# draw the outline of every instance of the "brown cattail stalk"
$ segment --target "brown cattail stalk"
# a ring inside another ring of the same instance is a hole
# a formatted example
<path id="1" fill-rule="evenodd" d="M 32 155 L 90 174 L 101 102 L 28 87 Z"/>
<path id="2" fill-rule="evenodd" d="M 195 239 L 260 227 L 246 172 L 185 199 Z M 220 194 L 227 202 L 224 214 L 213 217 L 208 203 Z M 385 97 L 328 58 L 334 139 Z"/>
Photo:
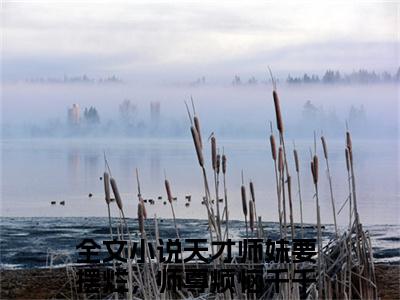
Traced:
<path id="1" fill-rule="evenodd" d="M 204 167 L 204 161 L 202 152 L 202 148 L 199 134 L 195 127 L 191 126 L 191 130 L 192 136 L 194 143 L 198 161 L 201 167 Z"/>
<path id="2" fill-rule="evenodd" d="M 222 163 L 223 181 L 224 193 L 225 211 L 226 226 L 225 233 L 225 234 L 228 240 L 229 237 L 229 213 L 227 195 L 226 178 L 226 174 L 227 160 L 226 156 L 223 152 L 222 157 Z"/>
<path id="3" fill-rule="evenodd" d="M 324 156 L 327 161 L 328 158 L 328 154 L 326 142 L 324 136 L 321 136 L 321 140 L 323 148 Z"/>
<path id="4" fill-rule="evenodd" d="M 282 232 L 282 218 L 281 199 L 280 178 L 280 176 L 278 179 L 278 171 L 276 151 L 276 146 L 274 137 L 272 133 L 273 132 L 272 127 L 272 122 L 270 122 L 271 133 L 270 137 L 270 141 L 272 158 L 274 162 L 274 166 L 276 185 L 276 190 L 278 205 L 278 211 L 279 225 L 280 235 L 281 239 L 283 237 Z"/>
<path id="5" fill-rule="evenodd" d="M 322 277 L 323 277 L 322 270 L 322 241 L 321 228 L 320 209 L 319 205 L 318 184 L 318 158 L 315 154 L 311 163 L 311 169 L 315 191 L 316 204 L 317 220 L 317 225 L 318 247 L 318 291 L 322 291 L 320 295 L 322 295 L 323 288 L 322 283 L 323 282 Z"/>
<path id="6" fill-rule="evenodd" d="M 217 169 L 217 153 L 216 140 L 214 136 L 212 136 L 211 139 L 211 146 L 212 162 L 212 167 L 214 171 Z"/>
<path id="7" fill-rule="evenodd" d="M 143 199 L 140 195 L 139 200 L 139 202 L 142 203 L 143 212 L 143 216 L 146 221 L 147 217 L 147 212 L 145 204 Z"/>
<path id="8" fill-rule="evenodd" d="M 298 174 L 299 172 L 299 163 L 298 154 L 296 149 L 293 150 L 295 165 L 295 169 Z"/>
<path id="9" fill-rule="evenodd" d="M 222 156 L 222 170 L 223 174 L 226 174 L 226 167 L 227 159 L 224 153 Z"/>
<path id="10" fill-rule="evenodd" d="M 254 185 L 252 181 L 250 181 L 249 185 L 250 189 L 250 193 L 252 202 L 253 202 L 253 207 L 254 221 L 256 224 L 255 228 L 256 226 L 258 229 L 258 224 L 257 213 L 255 200 L 255 192 Z M 260 233 L 261 235 L 261 231 L 258 231 L 259 238 L 261 238 Z"/>
<path id="11" fill-rule="evenodd" d="M 202 143 L 201 132 L 199 120 L 197 116 L 194 116 L 194 124 L 195 128 L 198 133 L 199 145 L 202 150 L 203 143 L 202 145 Z"/>
<path id="12" fill-rule="evenodd" d="M 292 239 L 295 238 L 295 231 L 294 227 L 293 212 L 292 200 L 291 185 L 291 176 L 289 176 L 287 177 L 288 195 L 289 205 L 289 209 L 291 228 L 291 237 Z"/>
<path id="13" fill-rule="evenodd" d="M 286 237 L 287 229 L 286 209 L 285 189 L 284 170 L 284 154 L 282 146 L 279 147 L 278 156 L 278 167 L 280 182 L 280 191 L 282 198 L 283 219 L 283 232 L 285 237 Z"/>
<path id="14" fill-rule="evenodd" d="M 110 183 L 109 174 L 106 172 L 104 172 L 103 179 L 104 183 L 105 197 L 106 202 L 108 205 L 111 201 L 110 192 Z"/>
<path id="15" fill-rule="evenodd" d="M 318 159 L 317 155 L 314 155 L 313 160 L 313 176 L 314 184 L 317 184 L 318 182 Z"/>
<path id="16" fill-rule="evenodd" d="M 279 147 L 278 156 L 278 168 L 279 172 L 283 175 L 284 165 L 283 155 L 283 151 L 282 147 Z"/>
<path id="17" fill-rule="evenodd" d="M 245 187 L 243 184 L 241 187 L 242 206 L 243 213 L 245 217 L 246 235 L 246 237 L 248 237 L 248 233 L 247 216 L 247 207 L 246 192 Z"/>
<path id="18" fill-rule="evenodd" d="M 293 152 L 294 156 L 295 166 L 297 177 L 298 196 L 299 197 L 300 211 L 301 230 L 302 239 L 303 237 L 304 239 L 304 232 L 303 219 L 303 215 L 302 211 L 303 209 L 301 191 L 300 177 L 300 173 L 299 162 L 298 153 L 296 149 L 294 149 Z"/>
<path id="19" fill-rule="evenodd" d="M 174 225 L 176 232 L 177 239 L 180 240 L 180 236 L 176 221 L 176 217 L 173 205 L 173 198 L 169 182 L 166 178 L 165 181 L 165 186 L 168 200 L 170 204 L 171 209 L 174 223 Z M 185 273 L 185 269 L 183 257 L 183 251 L 181 248 L 182 264 L 182 268 L 184 275 Z"/>
<path id="20" fill-rule="evenodd" d="M 170 187 L 169 181 L 166 178 L 165 180 L 165 186 L 167 194 L 167 196 L 169 203 L 172 203 L 173 199 Z"/>
<path id="21" fill-rule="evenodd" d="M 139 202 L 138 205 L 138 211 L 137 209 L 138 216 L 138 220 L 139 230 L 143 236 L 144 234 L 144 216 L 143 207 L 143 203 Z"/>
<path id="22" fill-rule="evenodd" d="M 335 233 L 337 238 L 339 237 L 337 225 L 336 216 L 336 211 L 334 198 L 333 193 L 332 181 L 330 171 L 328 156 L 328 151 L 326 141 L 324 137 L 325 136 L 321 136 L 321 140 L 323 148 L 324 155 L 326 163 L 327 172 L 329 184 L 331 200 L 332 210 L 334 223 L 335 229 Z"/>
<path id="23" fill-rule="evenodd" d="M 217 154 L 217 162 L 216 171 L 218 175 L 220 172 L 221 159 L 221 155 L 219 154 Z"/>
<path id="24" fill-rule="evenodd" d="M 280 107 L 278 94 L 277 94 L 276 90 L 273 90 L 273 97 L 275 109 L 277 126 L 278 130 L 282 135 L 283 133 L 284 128 L 283 125 L 283 121 L 282 119 Z"/>
<path id="25" fill-rule="evenodd" d="M 211 148 L 212 162 L 212 166 L 214 173 L 215 194 L 216 207 L 217 213 L 217 218 L 216 223 L 219 234 L 221 237 L 221 225 L 220 227 L 221 221 L 219 205 L 219 191 L 218 187 L 219 185 L 219 181 L 217 169 L 218 169 L 217 154 L 217 149 L 216 140 L 215 136 L 211 136 Z"/>
<path id="26" fill-rule="evenodd" d="M 349 131 L 347 131 L 346 134 L 346 145 L 349 150 L 350 153 L 352 150 L 352 143 L 351 136 Z"/>
<path id="27" fill-rule="evenodd" d="M 276 155 L 276 145 L 274 135 L 271 134 L 270 137 L 271 152 L 273 160 L 276 161 L 277 156 Z"/>
<path id="28" fill-rule="evenodd" d="M 117 205 L 122 212 L 123 207 L 122 202 L 118 189 L 116 182 L 114 179 L 115 178 L 110 178 L 110 182 L 111 186 Z"/>
<path id="29" fill-rule="evenodd" d="M 255 220 L 253 219 L 255 219 L 254 208 L 254 201 L 250 199 L 249 202 L 249 222 L 251 231 L 253 232 L 254 230 L 255 225 L 254 224 Z"/>

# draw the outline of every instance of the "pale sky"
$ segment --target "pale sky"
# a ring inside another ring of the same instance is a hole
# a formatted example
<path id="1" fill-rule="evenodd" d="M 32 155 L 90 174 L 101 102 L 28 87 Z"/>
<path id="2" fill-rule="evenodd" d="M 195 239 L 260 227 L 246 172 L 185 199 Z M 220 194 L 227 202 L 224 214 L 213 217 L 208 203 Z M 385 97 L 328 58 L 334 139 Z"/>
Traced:
<path id="1" fill-rule="evenodd" d="M 231 78 L 235 74 L 261 74 L 269 64 L 277 72 L 324 72 L 328 67 L 345 71 L 362 68 L 395 71 L 399 65 L 400 1 L 321 1 L 314 1 L 168 1 L 125 1 L 3 1 L 1 10 L 2 32 L 2 51 L 3 79 L 21 79 L 38 76 L 56 76 L 86 74 L 96 76 L 115 74 L 124 78 L 154 78 L 166 80 L 194 79 L 200 75 Z"/>

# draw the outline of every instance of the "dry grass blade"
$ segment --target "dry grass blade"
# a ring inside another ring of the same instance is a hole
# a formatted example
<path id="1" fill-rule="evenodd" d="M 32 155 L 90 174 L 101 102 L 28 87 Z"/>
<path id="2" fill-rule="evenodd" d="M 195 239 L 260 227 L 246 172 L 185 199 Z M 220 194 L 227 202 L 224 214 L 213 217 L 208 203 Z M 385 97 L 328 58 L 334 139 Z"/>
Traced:
<path id="1" fill-rule="evenodd" d="M 122 202 L 118 189 L 116 182 L 114 179 L 115 178 L 110 178 L 110 182 L 111 186 L 117 205 L 121 211 L 123 207 Z"/>

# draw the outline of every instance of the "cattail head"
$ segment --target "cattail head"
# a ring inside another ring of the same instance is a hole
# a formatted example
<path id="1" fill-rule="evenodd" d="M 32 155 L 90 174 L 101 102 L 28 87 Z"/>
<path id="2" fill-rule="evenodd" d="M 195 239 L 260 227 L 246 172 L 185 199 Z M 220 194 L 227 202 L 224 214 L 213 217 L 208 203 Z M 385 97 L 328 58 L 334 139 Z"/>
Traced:
<path id="1" fill-rule="evenodd" d="M 278 131 L 282 134 L 284 129 L 283 126 L 283 122 L 281 114 L 279 99 L 277 92 L 274 89 L 273 93 L 273 97 L 275 109 L 277 125 Z"/>
<path id="2" fill-rule="evenodd" d="M 345 153 L 346 161 L 346 165 L 347 171 L 350 171 L 350 162 L 349 151 L 347 147 L 346 146 Z"/>
<path id="3" fill-rule="evenodd" d="M 328 159 L 328 154 L 326 141 L 324 137 L 325 136 L 321 136 L 321 140 L 323 148 L 324 155 L 325 159 Z"/>
<path id="4" fill-rule="evenodd" d="M 315 177 L 314 173 L 315 173 L 314 165 L 313 161 L 311 161 L 310 165 L 311 167 L 311 171 L 314 184 L 315 183 L 314 179 Z"/>
<path id="5" fill-rule="evenodd" d="M 250 228 L 253 233 L 254 227 L 254 221 L 255 223 L 254 217 L 255 219 L 254 212 L 254 202 L 251 200 L 249 200 L 249 218 Z"/>
<path id="6" fill-rule="evenodd" d="M 221 158 L 220 154 L 217 154 L 217 162 L 216 171 L 218 175 L 220 172 Z"/>
<path id="7" fill-rule="evenodd" d="M 217 165 L 217 153 L 216 140 L 214 136 L 212 136 L 211 139 L 211 146 L 212 162 L 212 167 L 214 171 L 216 171 Z"/>
<path id="8" fill-rule="evenodd" d="M 287 176 L 287 180 L 288 192 L 289 198 L 291 194 L 291 176 L 289 176 L 291 175 Z"/>
<path id="9" fill-rule="evenodd" d="M 168 200 L 171 204 L 173 199 L 172 195 L 169 182 L 166 178 L 165 182 L 165 186 L 167 194 L 167 195 Z"/>
<path id="10" fill-rule="evenodd" d="M 144 214 L 143 203 L 139 202 L 138 205 L 138 211 L 137 209 L 138 216 L 138 220 L 139 230 L 143 235 L 144 231 Z"/>
<path id="11" fill-rule="evenodd" d="M 226 165 L 227 161 L 226 156 L 224 153 L 222 156 L 222 170 L 223 174 L 226 174 Z"/>
<path id="12" fill-rule="evenodd" d="M 244 184 L 243 186 L 242 184 L 241 189 L 242 205 L 243 213 L 246 217 L 247 215 L 247 207 L 246 192 Z"/>
<path id="13" fill-rule="evenodd" d="M 283 150 L 281 146 L 279 147 L 278 156 L 278 168 L 279 172 L 283 173 L 284 167 L 283 154 Z"/>
<path id="14" fill-rule="evenodd" d="M 313 160 L 313 170 L 314 168 L 313 177 L 314 184 L 317 184 L 318 180 L 318 159 L 317 155 L 314 155 Z"/>
<path id="15" fill-rule="evenodd" d="M 109 174 L 106 172 L 104 172 L 103 179 L 104 183 L 105 199 L 107 204 L 109 204 L 111 202 L 110 191 L 110 183 Z"/>
<path id="16" fill-rule="evenodd" d="M 202 150 L 202 142 L 201 133 L 199 120 L 197 116 L 194 116 L 194 124 L 195 128 L 198 133 L 199 145 Z"/>
<path id="17" fill-rule="evenodd" d="M 297 173 L 299 172 L 299 163 L 298 154 L 296 149 L 293 150 L 295 164 L 295 168 Z"/>
<path id="18" fill-rule="evenodd" d="M 254 186 L 252 181 L 250 181 L 249 186 L 250 188 L 251 200 L 255 202 L 255 197 Z"/>
<path id="19" fill-rule="evenodd" d="M 202 152 L 202 148 L 199 134 L 195 127 L 191 126 L 191 130 L 192 136 L 194 143 L 196 151 L 196 152 L 200 166 L 203 167 L 204 165 L 204 161 Z"/>
<path id="20" fill-rule="evenodd" d="M 274 135 L 271 134 L 270 136 L 271 152 L 273 160 L 276 161 L 277 156 L 276 153 L 276 147 Z"/>
<path id="21" fill-rule="evenodd" d="M 116 182 L 114 179 L 115 178 L 110 178 L 110 182 L 111 186 L 117 205 L 118 206 L 121 211 L 123 207 L 122 202 L 118 189 Z"/>
<path id="22" fill-rule="evenodd" d="M 146 206 L 145 206 L 143 198 L 140 196 L 139 197 L 139 202 L 142 203 L 143 213 L 144 220 L 145 219 L 147 219 L 147 213 Z"/>
<path id="23" fill-rule="evenodd" d="M 346 145 L 349 150 L 349 152 L 352 152 L 352 143 L 351 136 L 349 131 L 347 131 L 346 134 Z"/>

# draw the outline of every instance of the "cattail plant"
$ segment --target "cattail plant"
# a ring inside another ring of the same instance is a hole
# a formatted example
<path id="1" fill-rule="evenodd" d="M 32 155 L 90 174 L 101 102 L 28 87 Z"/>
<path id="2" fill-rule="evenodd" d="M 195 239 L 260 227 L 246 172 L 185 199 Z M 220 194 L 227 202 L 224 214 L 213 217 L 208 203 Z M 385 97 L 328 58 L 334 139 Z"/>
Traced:
<path id="1" fill-rule="evenodd" d="M 123 206 L 121 198 L 119 192 L 116 182 L 114 178 L 110 178 L 110 182 L 111 186 L 114 196 L 115 199 L 118 207 L 122 212 L 123 210 Z"/>
<path id="2" fill-rule="evenodd" d="M 143 204 L 144 203 L 140 202 L 138 204 L 137 215 L 138 213 L 138 224 L 139 230 L 142 235 L 144 235 L 145 228 L 144 225 L 144 213 Z"/>
<path id="3" fill-rule="evenodd" d="M 294 239 L 295 237 L 295 231 L 293 217 L 293 208 L 292 204 L 291 181 L 291 176 L 288 176 L 287 179 L 287 187 L 289 207 L 289 215 L 291 226 L 291 238 Z"/>
<path id="4" fill-rule="evenodd" d="M 328 153 L 327 145 L 324 136 L 321 136 L 321 140 L 323 148 L 324 157 L 326 162 L 327 173 L 329 184 L 331 200 L 332 210 L 334 223 L 335 229 L 335 233 L 337 238 L 339 237 L 336 219 L 336 211 L 334 198 L 333 193 L 332 182 L 329 164 Z"/>
<path id="5" fill-rule="evenodd" d="M 242 173 L 242 183 L 241 190 L 242 208 L 245 219 L 246 234 L 246 238 L 248 238 L 248 229 L 247 216 L 248 210 L 247 212 L 247 207 L 246 190 L 244 185 L 243 174 L 243 170 Z"/>
<path id="6" fill-rule="evenodd" d="M 283 150 L 282 146 L 280 146 L 278 152 L 278 167 L 280 182 L 280 191 L 282 199 L 282 206 L 283 212 L 282 210 L 283 216 L 283 233 L 286 238 L 287 230 L 286 207 L 285 190 L 284 170 L 284 163 Z"/>
<path id="7" fill-rule="evenodd" d="M 278 212 L 279 224 L 280 236 L 282 239 L 282 216 L 280 188 L 280 180 L 278 176 L 277 155 L 276 148 L 275 138 L 274 137 L 272 127 L 272 122 L 270 122 L 270 128 L 271 132 L 270 139 L 271 152 L 272 158 L 274 162 L 275 179 L 276 183 L 276 189 L 278 204 Z"/>
<path id="8" fill-rule="evenodd" d="M 194 126 L 196 130 L 199 134 L 198 139 L 199 137 L 199 144 L 201 148 L 203 147 L 202 142 L 201 134 L 200 133 L 201 131 L 200 126 L 200 122 L 198 117 L 197 117 L 194 103 L 193 99 L 191 96 L 191 101 L 194 115 L 193 120 L 194 122 Z"/>
<path id="9" fill-rule="evenodd" d="M 249 223 L 251 231 L 252 232 L 254 232 L 255 222 L 255 218 L 254 205 L 254 201 L 250 199 L 249 202 Z"/>
<path id="10" fill-rule="evenodd" d="M 301 235 L 303 239 L 304 237 L 303 216 L 303 208 L 301 192 L 300 175 L 300 170 L 298 154 L 296 148 L 294 148 L 293 153 L 294 154 L 295 168 L 297 176 L 298 198 L 299 196 L 300 212 L 301 230 Z"/>
<path id="11" fill-rule="evenodd" d="M 219 190 L 218 188 L 219 184 L 217 168 L 218 170 L 217 152 L 216 137 L 213 135 L 211 137 L 211 149 L 212 163 L 212 167 L 214 175 L 215 195 L 216 206 L 217 216 L 216 224 L 219 235 L 221 236 L 221 225 L 220 227 L 221 221 L 219 205 Z"/>
<path id="12" fill-rule="evenodd" d="M 256 223 L 256 227 L 262 226 L 262 224 L 258 224 L 258 220 L 256 206 L 254 185 L 252 181 L 250 181 L 249 186 L 251 198 L 251 200 L 253 203 L 253 207 L 254 213 L 253 211 L 254 217 L 254 222 Z M 257 233 L 259 238 L 261 238 L 261 231 L 260 229 Z"/>
<path id="13" fill-rule="evenodd" d="M 229 213 L 227 196 L 226 177 L 227 159 L 223 148 L 222 160 L 222 164 L 223 182 L 224 191 L 225 213 L 226 224 L 225 235 L 228 240 L 229 238 Z"/>
<path id="14" fill-rule="evenodd" d="M 169 182 L 166 178 L 164 182 L 165 183 L 165 187 L 167 195 L 168 201 L 169 201 L 173 217 L 174 224 L 176 232 L 177 239 L 181 241 L 180 237 L 179 232 L 176 221 L 176 217 L 173 205 L 173 199 L 171 190 Z M 183 255 L 183 251 L 181 248 L 181 253 L 182 259 L 181 257 L 182 263 L 182 268 L 183 274 L 185 277 L 185 268 Z"/>
<path id="15" fill-rule="evenodd" d="M 204 202 L 207 212 L 208 221 L 209 225 L 210 243 L 212 244 L 213 238 L 213 228 L 216 235 L 217 240 L 221 240 L 220 232 L 216 223 L 214 211 L 211 205 L 210 207 L 211 199 L 210 192 L 208 183 L 207 176 L 204 164 L 204 160 L 202 150 L 201 133 L 199 125 L 193 124 L 196 120 L 192 120 L 191 115 L 186 102 L 185 103 L 188 112 L 189 118 L 191 125 L 190 129 L 191 129 L 192 136 L 198 160 L 200 166 L 202 171 L 205 193 L 205 198 Z M 215 247 L 211 246 L 212 255 L 214 255 L 214 248 Z M 194 104 L 192 100 L 192 105 L 194 110 Z M 197 119 L 197 124 L 200 122 Z"/>
<path id="16" fill-rule="evenodd" d="M 318 185 L 318 171 L 319 173 L 318 166 L 318 158 L 316 154 L 314 154 L 313 159 L 311 163 L 311 172 L 312 174 L 315 191 L 316 204 L 317 220 L 317 226 L 318 248 L 318 290 L 320 294 L 319 297 L 322 297 L 322 292 L 323 288 L 322 285 L 323 279 L 322 281 L 323 276 L 322 271 L 322 240 L 321 231 L 320 208 L 319 204 Z"/>

